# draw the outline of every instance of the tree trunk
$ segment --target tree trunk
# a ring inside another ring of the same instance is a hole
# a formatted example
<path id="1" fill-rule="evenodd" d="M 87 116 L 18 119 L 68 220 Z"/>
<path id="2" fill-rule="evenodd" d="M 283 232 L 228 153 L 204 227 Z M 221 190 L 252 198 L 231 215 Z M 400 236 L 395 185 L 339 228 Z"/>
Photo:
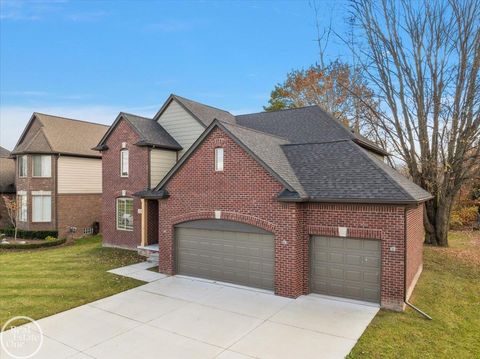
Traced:
<path id="1" fill-rule="evenodd" d="M 448 234 L 451 210 L 453 201 L 453 197 L 450 196 L 439 201 L 436 197 L 425 204 L 425 213 L 424 217 L 425 233 L 425 243 L 437 246 L 448 246 Z M 436 204 L 440 202 L 440 206 Z"/>

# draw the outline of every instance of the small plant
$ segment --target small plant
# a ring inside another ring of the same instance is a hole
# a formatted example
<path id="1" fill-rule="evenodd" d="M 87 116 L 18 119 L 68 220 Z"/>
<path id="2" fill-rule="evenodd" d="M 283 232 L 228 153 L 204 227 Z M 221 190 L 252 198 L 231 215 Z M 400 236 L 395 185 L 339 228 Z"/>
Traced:
<path id="1" fill-rule="evenodd" d="M 2 198 L 5 204 L 5 205 L 9 219 L 14 228 L 14 240 L 18 239 L 17 238 L 17 203 L 15 199 L 16 198 L 12 198 L 9 196 L 3 195 Z"/>
<path id="2" fill-rule="evenodd" d="M 57 239 L 58 238 L 56 238 L 52 236 L 48 236 L 44 239 L 47 241 L 53 241 Z"/>

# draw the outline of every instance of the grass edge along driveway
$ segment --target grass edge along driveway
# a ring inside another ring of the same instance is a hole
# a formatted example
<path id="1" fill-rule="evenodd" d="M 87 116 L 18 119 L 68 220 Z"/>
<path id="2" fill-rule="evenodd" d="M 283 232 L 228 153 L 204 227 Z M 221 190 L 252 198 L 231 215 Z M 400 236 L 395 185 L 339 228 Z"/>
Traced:
<path id="1" fill-rule="evenodd" d="M 34 319 L 38 319 L 76 307 L 132 288 L 144 284 L 144 282 L 129 278 L 107 273 L 107 270 L 135 263 L 144 260 L 134 251 L 112 248 L 102 248 L 100 235 L 77 240 L 73 244 L 52 248 L 37 250 L 14 251 L 0 250 L 0 329 L 11 317 L 24 315 Z"/>
<path id="2" fill-rule="evenodd" d="M 433 317 L 432 321 L 426 320 L 408 307 L 404 314 L 382 310 L 378 313 L 347 358 L 349 359 L 364 358 L 480 358 L 480 232 L 449 232 L 450 248 L 424 247 L 424 270 L 409 301 Z"/>

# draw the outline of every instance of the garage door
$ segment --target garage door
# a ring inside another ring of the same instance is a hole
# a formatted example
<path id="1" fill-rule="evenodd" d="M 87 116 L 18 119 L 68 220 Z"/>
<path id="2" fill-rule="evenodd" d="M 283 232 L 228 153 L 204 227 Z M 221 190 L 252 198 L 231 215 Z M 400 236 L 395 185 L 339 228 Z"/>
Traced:
<path id="1" fill-rule="evenodd" d="M 201 220 L 184 223 L 175 227 L 176 249 L 176 259 L 177 273 L 185 275 L 233 283 L 248 286 L 272 290 L 274 286 L 274 235 L 259 228 L 235 222 L 219 220 Z"/>
<path id="2" fill-rule="evenodd" d="M 312 237 L 311 244 L 311 271 L 310 288 L 312 292 L 322 294 L 349 298 L 378 303 L 380 300 L 380 276 L 381 270 L 380 241 L 331 237 Z"/>

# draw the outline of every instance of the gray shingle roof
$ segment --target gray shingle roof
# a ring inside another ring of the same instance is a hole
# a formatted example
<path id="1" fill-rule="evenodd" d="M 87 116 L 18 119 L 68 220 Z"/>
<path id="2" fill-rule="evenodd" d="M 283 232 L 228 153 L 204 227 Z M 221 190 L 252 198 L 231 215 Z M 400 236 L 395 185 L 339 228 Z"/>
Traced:
<path id="1" fill-rule="evenodd" d="M 321 201 L 346 201 L 384 203 L 397 203 L 418 202 L 431 198 L 430 194 L 422 189 L 367 151 L 363 149 L 351 140 L 336 141 L 314 144 L 300 144 L 283 146 L 284 151 L 298 178 L 307 193 L 310 200 Z"/>
<path id="2" fill-rule="evenodd" d="M 279 195 L 279 199 L 293 201 L 303 200 L 309 201 L 377 203 L 408 203 L 421 202 L 431 198 L 430 194 L 381 161 L 374 153 L 387 154 L 384 150 L 362 136 L 355 134 L 337 120 L 317 106 L 270 112 L 233 116 L 227 112 L 173 95 L 168 100 L 175 99 L 203 123 L 210 126 L 155 189 L 161 191 L 170 178 L 183 164 L 189 156 L 215 126 L 222 128 L 251 155 L 257 160 L 286 187 Z"/>
<path id="3" fill-rule="evenodd" d="M 289 143 L 286 139 L 236 125 L 224 123 L 220 124 L 225 128 L 239 141 L 243 144 L 267 166 L 290 186 L 291 190 L 297 192 L 300 197 L 305 197 L 306 194 L 301 184 L 297 178 L 290 163 L 282 150 L 281 146 Z"/>
<path id="4" fill-rule="evenodd" d="M 151 119 L 131 114 L 125 113 L 120 113 L 135 129 L 141 139 L 137 144 L 142 145 L 151 145 L 164 148 L 168 148 L 177 150 L 181 150 L 183 148 L 178 143 L 158 122 Z"/>
<path id="5" fill-rule="evenodd" d="M 108 126 L 99 124 L 38 113 L 34 113 L 30 121 L 16 146 L 11 154 L 16 154 L 32 152 L 55 153 L 80 155 L 97 157 L 100 155 L 91 149 L 102 137 L 108 129 Z M 38 121 L 39 126 L 32 126 L 33 121 Z M 28 134 L 29 131 L 36 132 Z"/>
<path id="6" fill-rule="evenodd" d="M 327 141 L 347 139 L 357 140 L 371 149 L 381 153 L 386 154 L 384 150 L 372 142 L 353 132 L 318 106 L 315 105 L 306 107 L 270 112 L 263 112 L 236 116 L 236 123 L 240 125 L 287 138 L 292 143 L 318 143 Z"/>
<path id="7" fill-rule="evenodd" d="M 216 119 L 225 122 L 231 123 L 235 123 L 235 118 L 232 114 L 227 111 L 206 105 L 200 103 L 192 100 L 187 99 L 177 95 L 173 95 L 171 96 L 182 104 L 199 120 L 207 127 Z"/>
<path id="8" fill-rule="evenodd" d="M 181 150 L 182 148 L 180 144 L 155 120 L 140 116 L 123 112 L 120 112 L 116 119 L 105 134 L 93 149 L 98 151 L 102 151 L 108 148 L 105 143 L 109 136 L 121 120 L 123 119 L 129 123 L 141 139 L 135 144 L 141 146 L 152 146 L 175 150 Z"/>

